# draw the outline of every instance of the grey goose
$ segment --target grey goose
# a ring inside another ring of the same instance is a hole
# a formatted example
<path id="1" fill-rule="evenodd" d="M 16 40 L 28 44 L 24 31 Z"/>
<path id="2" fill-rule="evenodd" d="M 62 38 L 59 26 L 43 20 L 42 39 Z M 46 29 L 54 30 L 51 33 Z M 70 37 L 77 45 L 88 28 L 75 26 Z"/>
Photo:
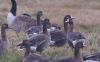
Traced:
<path id="1" fill-rule="evenodd" d="M 50 34 L 47 30 L 47 24 L 45 23 L 46 19 L 45 18 L 43 25 L 43 33 L 38 34 L 30 39 L 27 40 L 27 44 L 28 42 L 31 46 L 31 51 L 33 48 L 33 52 L 38 52 L 42 53 L 42 51 L 48 47 L 50 43 L 51 40 L 50 35 Z M 22 41 L 22 45 L 25 45 L 23 43 Z"/>
<path id="2" fill-rule="evenodd" d="M 35 21 L 37 21 L 37 25 L 35 26 L 30 27 L 26 32 L 28 37 L 26 38 L 30 39 L 34 36 L 42 32 L 43 30 L 43 26 L 41 22 L 41 17 L 43 14 L 43 12 L 42 11 L 38 11 L 36 16 L 37 20 Z"/>
<path id="3" fill-rule="evenodd" d="M 20 49 L 23 49 L 24 47 L 25 51 L 24 56 L 22 58 L 22 62 L 48 62 L 48 59 L 47 58 L 42 56 L 42 55 L 37 54 L 33 53 L 32 55 L 30 43 L 28 43 L 26 39 L 25 41 L 24 39 L 23 44 L 19 44 L 16 46 L 20 46 Z"/>
<path id="4" fill-rule="evenodd" d="M 84 47 L 85 45 L 83 44 L 85 44 L 83 40 L 83 42 L 81 41 L 77 41 L 77 43 L 72 45 L 75 47 L 73 47 L 74 49 L 74 57 L 70 57 L 68 58 L 64 57 L 66 58 L 55 59 L 51 62 L 84 62 L 83 59 L 83 58 L 80 52 L 80 49 Z"/>
<path id="5" fill-rule="evenodd" d="M 9 41 L 8 41 L 6 33 L 6 29 L 8 29 L 8 24 L 2 24 L 1 27 L 1 34 L 0 47 L 0 55 L 1 55 L 7 51 L 9 44 L 8 46 Z"/>
<path id="6" fill-rule="evenodd" d="M 78 41 L 86 41 L 86 39 L 84 35 L 80 32 L 73 32 L 74 22 L 73 21 L 73 17 L 72 19 L 70 15 L 66 15 L 66 19 L 69 19 L 64 22 L 66 23 L 67 22 L 68 23 L 69 21 L 68 30 L 66 33 L 67 33 L 67 40 L 69 44 L 69 47 L 70 45 L 73 49 L 73 47 L 72 43 L 76 43 Z"/>

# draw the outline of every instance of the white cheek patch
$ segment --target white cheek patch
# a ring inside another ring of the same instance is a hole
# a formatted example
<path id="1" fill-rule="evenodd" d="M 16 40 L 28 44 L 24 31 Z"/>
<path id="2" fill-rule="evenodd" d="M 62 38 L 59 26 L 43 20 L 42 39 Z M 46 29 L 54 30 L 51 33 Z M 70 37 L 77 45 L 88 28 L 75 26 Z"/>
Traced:
<path id="1" fill-rule="evenodd" d="M 16 16 L 15 17 L 12 13 L 8 13 L 7 18 L 7 22 L 10 27 L 13 22 Z"/>
<path id="2" fill-rule="evenodd" d="M 37 47 L 36 46 L 32 46 L 29 48 L 33 51 L 36 51 Z"/>

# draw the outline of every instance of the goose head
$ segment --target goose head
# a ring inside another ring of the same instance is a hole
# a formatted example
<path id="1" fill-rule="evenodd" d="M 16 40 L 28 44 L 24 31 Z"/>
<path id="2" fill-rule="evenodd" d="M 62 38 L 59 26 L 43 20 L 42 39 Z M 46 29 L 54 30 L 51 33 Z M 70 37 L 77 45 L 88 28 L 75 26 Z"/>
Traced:
<path id="1" fill-rule="evenodd" d="M 19 45 L 20 49 L 26 48 L 29 44 L 30 45 L 28 41 L 29 40 L 23 40 L 23 42 L 17 45 L 18 47 Z"/>
<path id="2" fill-rule="evenodd" d="M 8 24 L 2 24 L 2 28 L 6 29 L 10 28 L 8 26 Z"/>
<path id="3" fill-rule="evenodd" d="M 73 47 L 76 48 L 74 47 L 84 48 L 82 47 L 86 46 L 86 44 L 85 39 L 78 39 L 80 40 L 76 40 L 72 42 Z"/>
<path id="4" fill-rule="evenodd" d="M 43 12 L 42 11 L 38 11 L 37 14 L 37 16 L 41 17 L 43 14 Z"/>
<path id="5" fill-rule="evenodd" d="M 30 49 L 32 52 L 36 52 L 37 48 L 38 47 L 32 46 L 31 45 L 31 44 L 29 40 L 22 40 L 24 41 L 16 46 L 19 46 L 20 49 L 17 50 L 22 50 L 27 48 L 30 47 Z"/>

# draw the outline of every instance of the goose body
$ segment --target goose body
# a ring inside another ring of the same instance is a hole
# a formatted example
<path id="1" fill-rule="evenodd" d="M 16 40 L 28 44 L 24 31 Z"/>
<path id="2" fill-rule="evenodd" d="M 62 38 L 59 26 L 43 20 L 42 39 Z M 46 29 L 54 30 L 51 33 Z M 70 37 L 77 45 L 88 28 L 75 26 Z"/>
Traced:
<path id="1" fill-rule="evenodd" d="M 73 32 L 73 23 L 74 25 L 73 21 L 73 17 L 72 19 L 70 15 L 66 15 L 65 18 L 65 20 L 66 18 L 65 23 L 69 24 L 68 23 L 70 24 L 66 26 L 68 26 L 68 29 L 66 30 L 65 31 L 67 35 L 66 35 L 68 43 L 69 43 L 69 47 L 70 45 L 73 49 L 73 47 L 72 43 L 76 43 L 78 41 L 86 41 L 86 39 L 84 35 L 82 33 L 78 32 Z M 66 28 L 65 27 L 65 29 L 66 29 Z"/>
<path id="2" fill-rule="evenodd" d="M 34 36 L 42 32 L 43 30 L 43 26 L 41 22 L 41 16 L 43 15 L 42 11 L 38 11 L 37 13 L 37 17 L 36 15 L 37 19 L 36 22 L 37 20 L 37 25 L 35 26 L 30 27 L 26 32 L 28 36 L 28 39 L 30 39 Z"/>
<path id="3" fill-rule="evenodd" d="M 43 26 L 43 32 L 44 33 L 38 34 L 37 35 L 32 37 L 31 39 L 27 40 L 27 43 L 30 43 L 31 47 L 31 49 L 34 49 L 32 50 L 36 52 L 40 52 L 40 53 L 49 46 L 51 38 L 50 39 L 50 35 L 48 31 L 47 30 L 47 26 L 45 25 L 47 25 L 44 21 Z M 23 42 L 22 45 L 24 45 Z"/>
<path id="4" fill-rule="evenodd" d="M 62 58 L 51 61 L 53 62 L 84 62 L 80 52 L 80 49 L 84 47 L 83 43 L 84 45 L 84 43 L 79 41 L 79 42 L 76 43 L 74 47 L 74 57 L 66 58 Z"/>
<path id="5" fill-rule="evenodd" d="M 100 62 L 100 53 L 96 53 L 88 56 L 86 56 L 82 58 L 86 61 L 89 61 L 94 62 L 92 61 L 96 62 Z"/>
<path id="6" fill-rule="evenodd" d="M 24 41 L 23 44 L 25 45 L 17 45 L 21 47 L 22 48 L 20 49 L 25 48 L 25 52 L 23 57 L 22 60 L 24 62 L 48 62 L 48 59 L 42 56 L 43 55 L 36 54 L 32 54 L 31 51 L 31 47 L 29 43 L 26 42 L 28 41 Z"/>
<path id="7" fill-rule="evenodd" d="M 60 47 L 66 44 L 66 34 L 63 30 L 57 29 L 53 29 L 55 30 L 50 31 L 51 39 L 52 43 L 51 41 L 51 46 L 55 46 Z"/>
<path id="8" fill-rule="evenodd" d="M 65 33 L 61 30 L 55 30 L 50 32 L 51 38 L 51 42 L 52 40 L 51 45 L 52 46 L 60 47 L 66 44 L 66 37 Z"/>
<path id="9" fill-rule="evenodd" d="M 6 29 L 8 29 L 8 25 L 6 24 L 2 24 L 1 27 L 1 34 L 0 47 L 0 55 L 1 55 L 7 51 L 8 47 L 8 40 L 6 34 Z"/>
<path id="10" fill-rule="evenodd" d="M 22 14 L 18 16 L 16 16 L 17 6 L 17 4 L 15 0 L 11 0 L 12 6 L 10 11 L 7 16 L 7 18 L 8 26 L 13 29 L 13 30 L 17 32 L 24 31 L 25 32 L 29 27 L 34 26 L 38 23 L 35 22 L 37 21 L 31 18 L 31 17 L 24 14 Z"/>

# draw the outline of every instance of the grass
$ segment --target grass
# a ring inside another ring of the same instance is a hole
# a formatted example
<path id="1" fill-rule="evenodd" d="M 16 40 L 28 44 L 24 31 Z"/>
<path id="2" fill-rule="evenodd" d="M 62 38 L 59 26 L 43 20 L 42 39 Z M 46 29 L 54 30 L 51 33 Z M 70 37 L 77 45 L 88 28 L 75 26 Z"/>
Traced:
<path id="1" fill-rule="evenodd" d="M 34 17 L 34 15 L 33 14 L 37 12 L 38 10 L 42 10 L 44 13 L 44 14 L 43 18 L 48 17 L 46 18 L 50 18 L 50 21 L 53 22 L 57 23 L 62 26 L 63 26 L 62 19 L 63 21 L 63 17 L 67 14 L 70 14 L 77 19 L 75 19 L 75 24 L 74 31 L 78 31 L 83 33 L 86 37 L 87 39 L 87 43 L 86 41 L 87 46 L 83 49 L 82 50 L 82 55 L 85 56 L 83 55 L 88 55 L 93 53 L 100 52 L 100 27 L 99 29 L 100 25 L 100 10 L 99 6 L 100 8 L 99 0 L 94 0 L 96 1 L 92 0 L 67 0 L 67 3 L 66 0 L 61 0 L 63 1 L 58 0 L 54 0 L 52 3 L 50 0 L 41 0 L 43 1 L 37 0 L 17 0 L 18 6 L 17 16 L 18 15 L 24 13 L 28 13 L 32 15 Z M 0 62 L 21 62 L 21 60 L 20 60 L 23 55 L 23 52 L 21 52 L 17 51 L 17 49 L 16 45 L 22 41 L 20 40 L 19 40 L 14 31 L 10 30 L 8 30 L 7 33 L 8 38 L 10 43 L 9 42 L 9 47 L 8 52 L 7 52 L 2 56 L 0 58 Z M 68 57 L 73 56 L 73 52 L 69 47 L 68 45 L 63 46 L 65 47 L 55 48 L 50 48 L 50 47 L 46 50 L 44 51 L 42 55 L 48 57 L 49 59 L 60 58 L 60 57 L 67 56 Z M 6 20 L 6 16 L 9 11 L 11 5 L 10 4 L 9 0 L 0 0 L 0 2 L 3 2 L 0 5 L 0 24 L 8 22 Z M 24 33 L 20 33 L 20 37 L 22 40 L 25 39 L 25 35 Z"/>

